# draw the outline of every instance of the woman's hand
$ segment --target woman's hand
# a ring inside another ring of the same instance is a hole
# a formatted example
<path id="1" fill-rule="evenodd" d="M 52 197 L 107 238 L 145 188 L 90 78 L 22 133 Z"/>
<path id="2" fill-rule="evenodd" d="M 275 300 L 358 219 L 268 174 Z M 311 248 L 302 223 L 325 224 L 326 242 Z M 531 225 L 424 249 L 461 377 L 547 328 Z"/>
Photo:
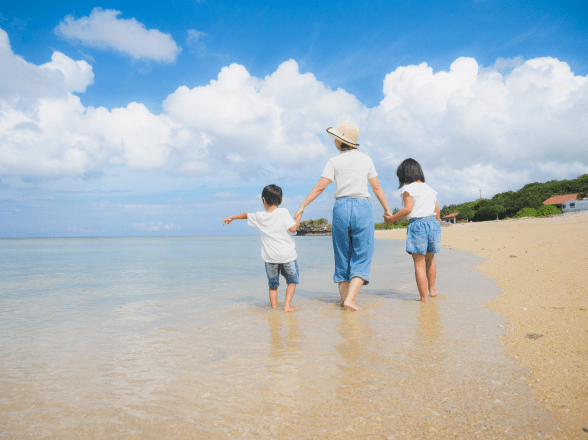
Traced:
<path id="1" fill-rule="evenodd" d="M 226 226 L 230 224 L 233 220 L 230 216 L 229 218 L 225 218 L 223 221 L 223 226 Z"/>
<path id="2" fill-rule="evenodd" d="M 317 198 L 331 182 L 331 180 L 322 176 L 306 198 L 302 203 L 298 209 L 295 214 L 301 214 L 304 212 L 304 208 Z"/>
<path id="3" fill-rule="evenodd" d="M 379 183 L 377 176 L 368 179 L 372 190 L 385 211 L 385 214 L 390 214 L 389 206 L 388 205 L 384 192 Z"/>

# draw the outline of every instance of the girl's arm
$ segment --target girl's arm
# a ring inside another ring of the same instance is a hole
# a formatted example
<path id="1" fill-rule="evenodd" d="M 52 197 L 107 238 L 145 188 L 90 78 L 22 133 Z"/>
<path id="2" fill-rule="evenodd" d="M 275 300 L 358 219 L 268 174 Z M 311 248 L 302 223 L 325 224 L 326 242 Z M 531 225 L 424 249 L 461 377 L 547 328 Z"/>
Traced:
<path id="1" fill-rule="evenodd" d="M 399 211 L 395 214 L 390 216 L 385 216 L 386 224 L 391 224 L 406 217 L 409 213 L 410 214 L 413 208 L 413 200 L 409 193 L 405 191 L 403 194 L 404 204 L 404 208 Z"/>
<path id="2" fill-rule="evenodd" d="M 303 201 L 298 209 L 295 213 L 295 217 L 302 214 L 304 210 L 304 208 L 317 198 L 332 181 L 329 178 L 321 177 L 319 181 L 311 191 L 304 201 Z"/>
<path id="3" fill-rule="evenodd" d="M 229 224 L 234 220 L 242 219 L 243 220 L 247 219 L 247 213 L 240 213 L 242 214 L 235 215 L 224 219 L 223 222 L 223 226 L 225 226 Z"/>
<path id="4" fill-rule="evenodd" d="M 385 212 L 384 215 L 392 215 L 389 208 L 384 192 L 381 187 L 378 180 L 376 175 L 376 177 L 370 178 L 369 182 L 374 193 L 381 204 Z"/>

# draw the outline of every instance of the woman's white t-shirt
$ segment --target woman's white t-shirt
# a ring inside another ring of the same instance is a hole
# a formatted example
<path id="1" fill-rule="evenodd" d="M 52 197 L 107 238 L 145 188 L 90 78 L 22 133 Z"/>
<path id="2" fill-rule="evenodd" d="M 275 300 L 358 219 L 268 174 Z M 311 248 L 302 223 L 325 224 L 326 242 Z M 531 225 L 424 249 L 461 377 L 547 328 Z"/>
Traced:
<path id="1" fill-rule="evenodd" d="M 247 214 L 248 225 L 257 228 L 260 233 L 262 243 L 261 254 L 263 261 L 269 263 L 286 263 L 291 262 L 297 259 L 297 254 L 295 248 L 295 243 L 288 229 L 297 224 L 286 208 L 277 208 L 271 212 L 261 211 Z"/>
<path id="2" fill-rule="evenodd" d="M 321 176 L 327 178 L 332 181 L 336 181 L 336 186 L 335 199 L 340 197 L 349 196 L 363 197 L 370 198 L 367 185 L 369 180 L 377 175 L 372 159 L 368 156 L 355 149 L 341 151 L 339 155 L 334 157 L 329 160 Z"/>
<path id="3" fill-rule="evenodd" d="M 413 200 L 413 208 L 410 214 L 406 218 L 408 219 L 426 217 L 436 215 L 435 209 L 436 197 L 438 193 L 425 183 L 417 182 L 402 186 L 402 194 L 407 191 Z"/>

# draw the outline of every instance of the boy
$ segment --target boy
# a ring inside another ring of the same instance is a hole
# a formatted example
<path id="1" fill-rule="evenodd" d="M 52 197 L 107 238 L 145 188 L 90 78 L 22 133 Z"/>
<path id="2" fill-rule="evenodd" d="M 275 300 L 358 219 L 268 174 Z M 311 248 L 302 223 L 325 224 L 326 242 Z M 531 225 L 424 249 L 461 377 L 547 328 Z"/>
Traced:
<path id="1" fill-rule="evenodd" d="M 279 277 L 280 273 L 285 277 L 287 284 L 284 312 L 290 312 L 299 308 L 290 306 L 296 286 L 299 282 L 299 274 L 294 240 L 291 236 L 297 229 L 300 223 L 301 213 L 297 215 L 295 221 L 285 208 L 278 208 L 282 201 L 282 189 L 278 186 L 272 184 L 265 187 L 262 192 L 262 199 L 265 211 L 260 211 L 253 213 L 244 213 L 226 218 L 222 221 L 225 226 L 238 219 L 248 219 L 248 225 L 257 228 L 260 232 L 262 243 L 261 252 L 262 258 L 265 264 L 269 287 L 269 295 L 272 308 L 277 308 Z"/>

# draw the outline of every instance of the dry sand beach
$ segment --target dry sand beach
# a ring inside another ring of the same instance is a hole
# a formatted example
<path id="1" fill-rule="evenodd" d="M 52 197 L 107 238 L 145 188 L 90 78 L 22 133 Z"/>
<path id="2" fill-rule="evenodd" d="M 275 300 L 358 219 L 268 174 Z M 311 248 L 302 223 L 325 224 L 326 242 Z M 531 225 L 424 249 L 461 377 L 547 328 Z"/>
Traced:
<path id="1" fill-rule="evenodd" d="M 528 383 L 537 402 L 552 412 L 562 433 L 569 438 L 588 438 L 588 433 L 582 430 L 588 426 L 588 213 L 545 218 L 529 218 L 453 225 L 442 229 L 442 243 L 445 252 L 454 249 L 469 251 L 488 260 L 476 267 L 482 274 L 495 280 L 502 292 L 498 299 L 488 302 L 486 306 L 504 316 L 508 324 L 507 332 L 501 339 L 513 361 L 529 370 L 529 376 L 520 379 Z M 376 231 L 376 238 L 406 239 L 406 230 Z M 534 340 L 530 335 L 542 335 Z"/>

